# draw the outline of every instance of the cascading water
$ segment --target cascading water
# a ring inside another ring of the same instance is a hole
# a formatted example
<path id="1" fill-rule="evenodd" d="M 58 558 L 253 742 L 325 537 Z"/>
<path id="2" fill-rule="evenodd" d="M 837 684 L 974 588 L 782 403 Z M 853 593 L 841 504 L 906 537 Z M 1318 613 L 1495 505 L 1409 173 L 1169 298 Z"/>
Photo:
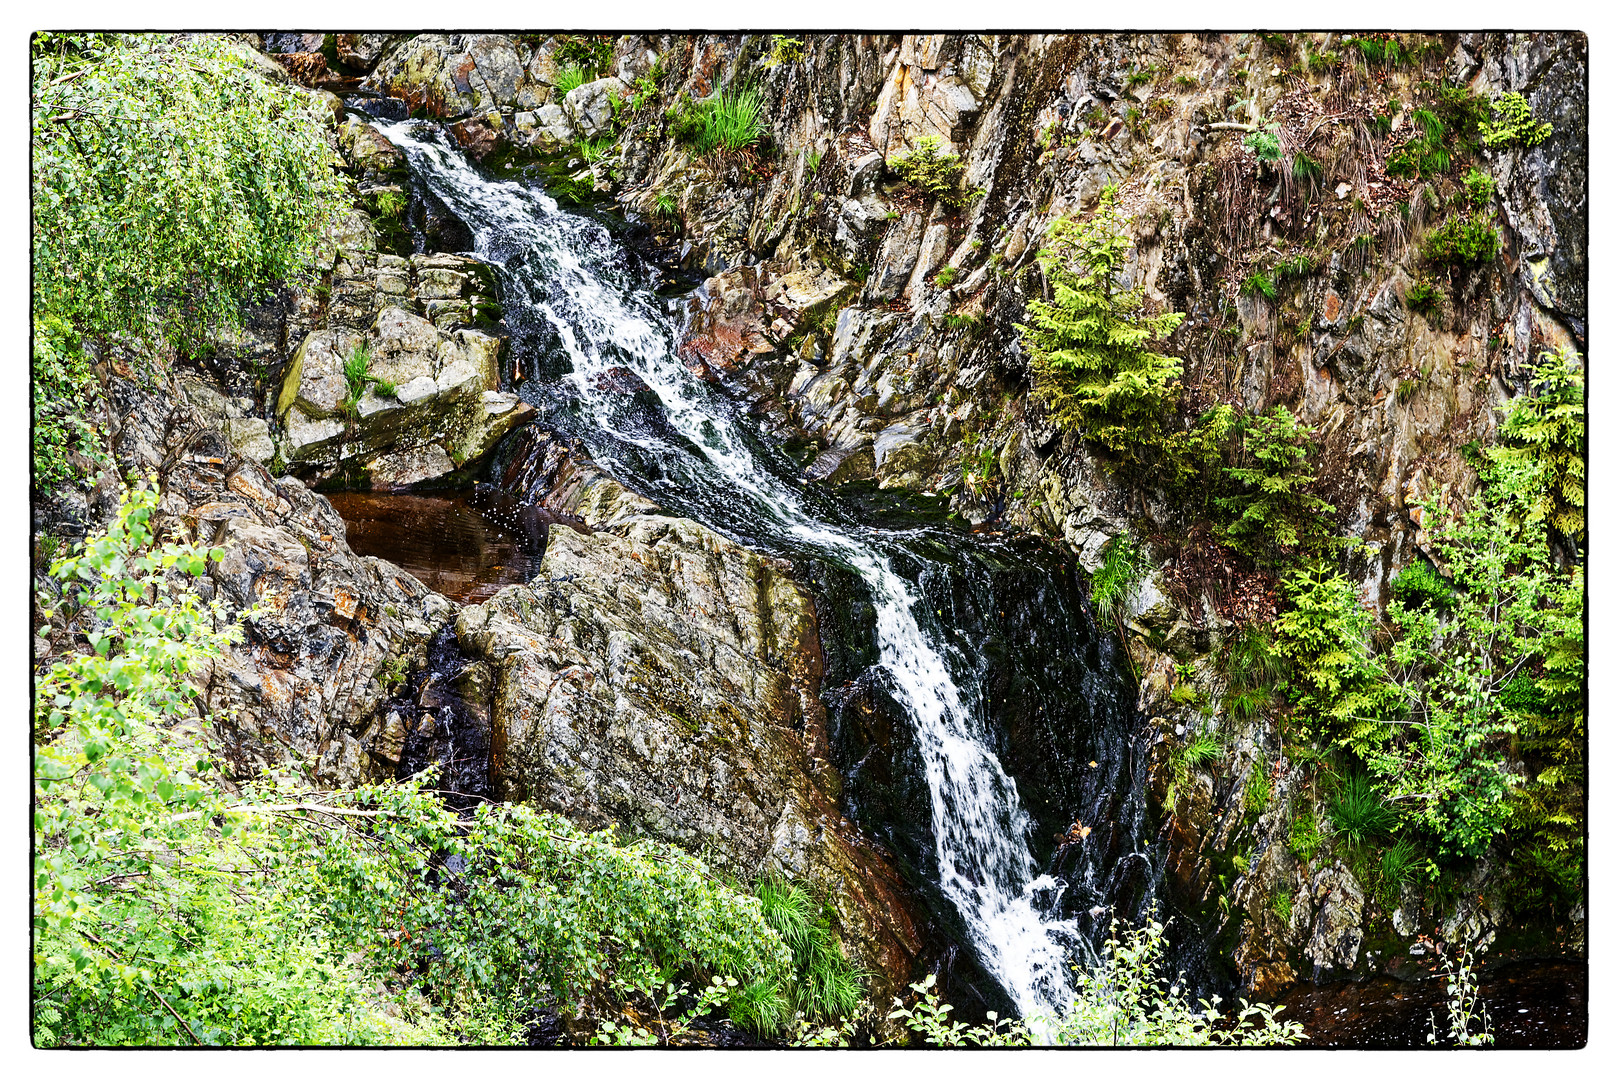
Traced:
<path id="1" fill-rule="evenodd" d="M 1014 781 L 994 753 L 989 702 L 978 684 L 981 674 L 921 593 L 894 565 L 916 565 L 921 544 L 938 542 L 937 529 L 873 529 L 826 492 L 794 483 L 795 466 L 758 437 L 730 400 L 692 375 L 676 356 L 677 328 L 669 309 L 646 287 L 634 263 L 599 222 L 565 211 L 535 185 L 492 180 L 476 171 L 432 125 L 406 121 L 381 129 L 406 155 L 416 176 L 471 229 L 475 254 L 499 269 L 506 317 L 525 378 L 520 391 L 551 425 L 583 441 L 602 467 L 664 504 L 759 549 L 833 564 L 860 580 L 874 608 L 879 661 L 894 699 L 909 717 L 929 792 L 938 887 L 958 911 L 981 961 L 1024 1015 L 1058 1012 L 1070 998 L 1069 962 L 1084 940 L 1061 881 L 1041 873 L 1029 843 L 1032 824 Z M 629 368 L 654 392 L 657 406 L 608 388 L 614 368 Z"/>

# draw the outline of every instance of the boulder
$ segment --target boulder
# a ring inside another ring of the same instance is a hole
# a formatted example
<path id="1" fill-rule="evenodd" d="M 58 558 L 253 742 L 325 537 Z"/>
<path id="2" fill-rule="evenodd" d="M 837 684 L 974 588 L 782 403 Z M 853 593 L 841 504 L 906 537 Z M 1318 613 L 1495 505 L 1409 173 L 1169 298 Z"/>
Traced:
<path id="1" fill-rule="evenodd" d="M 397 486 L 441 476 L 486 454 L 499 438 L 533 413 L 531 408 L 510 395 L 497 393 L 501 339 L 473 330 L 446 331 L 398 307 L 386 307 L 364 335 L 342 329 L 312 332 L 298 348 L 283 383 L 276 410 L 285 427 L 284 460 L 318 477 L 339 472 L 367 475 L 374 485 Z M 363 347 L 370 377 L 393 386 L 393 394 L 384 397 L 374 380 L 354 399 L 344 372 L 345 362 Z M 426 268 L 420 274 L 454 276 L 454 271 Z M 460 288 L 456 282 L 444 280 L 442 288 Z"/>

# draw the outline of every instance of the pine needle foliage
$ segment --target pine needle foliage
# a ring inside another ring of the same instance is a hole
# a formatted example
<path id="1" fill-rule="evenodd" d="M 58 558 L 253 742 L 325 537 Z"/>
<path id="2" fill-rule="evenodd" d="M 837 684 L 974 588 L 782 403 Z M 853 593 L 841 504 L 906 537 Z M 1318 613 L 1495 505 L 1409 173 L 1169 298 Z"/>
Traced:
<path id="1" fill-rule="evenodd" d="M 1242 421 L 1242 463 L 1225 469 L 1226 478 L 1237 486 L 1231 495 L 1214 499 L 1217 506 L 1235 517 L 1221 529 L 1223 539 L 1232 547 L 1262 561 L 1275 561 L 1319 540 L 1327 533 L 1328 516 L 1336 508 L 1308 491 L 1316 476 L 1307 463 L 1313 447 L 1312 432 L 1285 406 L 1277 406 L 1268 414 L 1251 417 Z"/>
<path id="2" fill-rule="evenodd" d="M 1146 314 L 1143 288 L 1126 288 L 1119 280 L 1133 245 L 1125 232 L 1130 220 L 1118 211 L 1116 188 L 1106 189 L 1094 214 L 1083 222 L 1063 217 L 1052 224 L 1038 258 L 1052 291 L 1053 301 L 1034 300 L 1028 304 L 1029 324 L 1017 326 L 1030 355 L 1035 397 L 1045 403 L 1058 427 L 1079 432 L 1124 462 L 1145 464 L 1165 444 L 1164 426 L 1180 390 L 1181 361 L 1153 351 L 1151 345 L 1173 333 L 1185 316 L 1181 313 Z"/>

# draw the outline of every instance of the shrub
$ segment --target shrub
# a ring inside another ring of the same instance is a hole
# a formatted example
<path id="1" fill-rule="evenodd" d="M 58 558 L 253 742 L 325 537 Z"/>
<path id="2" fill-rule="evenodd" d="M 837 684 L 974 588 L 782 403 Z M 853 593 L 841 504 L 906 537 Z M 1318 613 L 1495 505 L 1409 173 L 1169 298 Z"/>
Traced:
<path id="1" fill-rule="evenodd" d="M 156 540 L 153 533 L 156 491 L 126 493 L 114 526 L 51 566 L 64 591 L 47 618 L 58 639 L 83 641 L 83 651 L 60 655 L 35 679 L 34 1031 L 44 1045 L 403 1043 L 514 1036 L 509 1018 L 545 1003 L 572 1013 L 645 998 L 673 980 L 719 976 L 775 993 L 790 982 L 790 955 L 756 900 L 723 886 L 690 855 L 654 842 L 621 843 L 611 831 L 585 833 L 565 820 L 518 805 L 485 805 L 464 820 L 413 782 L 329 793 L 304 790 L 289 776 L 225 785 L 198 729 L 198 679 L 234 633 L 217 602 L 205 604 L 187 583 L 223 552 Z"/>
<path id="2" fill-rule="evenodd" d="M 1532 148 L 1543 142 L 1552 132 L 1552 124 L 1535 121 L 1530 107 L 1521 92 L 1509 92 L 1492 102 L 1494 117 L 1479 124 L 1479 135 L 1483 146 L 1489 149 L 1499 149 L 1514 145 Z"/>
<path id="3" fill-rule="evenodd" d="M 965 165 L 956 153 L 940 153 L 942 140 L 934 136 L 926 136 L 919 139 L 914 150 L 889 159 L 889 165 L 904 182 L 928 195 L 956 205 L 963 201 L 957 189 Z"/>
<path id="4" fill-rule="evenodd" d="M 1475 208 L 1481 209 L 1487 207 L 1494 197 L 1496 185 L 1492 177 L 1474 166 L 1461 178 L 1467 202 Z"/>
<path id="5" fill-rule="evenodd" d="M 765 65 L 771 67 L 786 63 L 795 63 L 805 59 L 805 54 L 802 40 L 777 34 L 771 36 L 771 53 Z"/>
<path id="6" fill-rule="evenodd" d="M 1496 258 L 1500 247 L 1500 235 L 1485 213 L 1452 216 L 1424 238 L 1422 248 L 1423 256 L 1433 264 L 1463 269 L 1484 265 Z"/>
<path id="7" fill-rule="evenodd" d="M 1447 612 L 1454 607 L 1454 597 L 1452 587 L 1425 561 L 1417 561 L 1404 568 L 1392 581 L 1393 597 L 1406 607 L 1411 609 L 1426 608 L 1440 612 Z"/>
<path id="8" fill-rule="evenodd" d="M 1116 189 L 1108 188 L 1089 221 L 1057 220 L 1051 226 L 1038 260 L 1052 287 L 1053 303 L 1035 299 L 1028 304 L 1031 326 L 1017 326 L 1030 356 L 1035 395 L 1048 405 L 1054 423 L 1067 430 L 1076 430 L 1128 462 L 1140 462 L 1165 445 L 1162 427 L 1179 392 L 1180 360 L 1151 351 L 1147 345 L 1172 333 L 1185 317 L 1179 313 L 1145 314 L 1142 288 L 1123 289 L 1116 280 L 1132 245 L 1122 231 L 1128 222 L 1116 210 Z"/>
<path id="9" fill-rule="evenodd" d="M 1038 1040 L 1052 1046 L 1250 1046 L 1285 1045 L 1301 1041 L 1305 1032 L 1299 1023 L 1277 1019 L 1284 1007 L 1242 1002 L 1236 1015 L 1220 1016 L 1217 997 L 1192 1004 L 1182 979 L 1170 980 L 1161 974 L 1166 956 L 1165 925 L 1151 915 L 1140 927 L 1122 930 L 1115 920 L 1094 964 L 1078 973 L 1075 999 L 1057 1016 L 1030 1016 L 1014 1022 L 989 1013 L 989 1023 L 972 1027 L 948 1019 L 952 1006 L 938 1002 L 933 975 L 910 987 L 920 998 L 908 1006 L 898 1002 L 889 1014 L 935 1046 L 1022 1046 Z"/>
<path id="10" fill-rule="evenodd" d="M 1525 516 L 1526 523 L 1547 525 L 1571 540 L 1582 541 L 1585 530 L 1585 449 L 1584 378 L 1581 359 L 1575 351 L 1563 347 L 1542 354 L 1532 373 L 1536 392 L 1516 398 L 1506 410 L 1501 429 L 1501 443 L 1486 453 L 1495 465 L 1535 469 L 1533 490 Z"/>
<path id="11" fill-rule="evenodd" d="M 218 37 L 175 38 L 164 35 L 38 34 L 33 38 L 32 147 L 32 272 L 35 337 L 36 445 L 45 485 L 65 478 L 68 448 L 92 449 L 80 419 L 98 394 L 84 350 L 109 336 L 126 335 L 140 345 L 168 345 L 187 353 L 204 348 L 214 328 L 239 326 L 242 306 L 311 264 L 316 246 L 344 205 L 326 142 L 330 114 L 307 94 L 269 82 L 255 73 L 234 46 Z"/>
<path id="12" fill-rule="evenodd" d="M 1235 517 L 1220 528 L 1221 538 L 1236 549 L 1260 560 L 1274 560 L 1311 546 L 1328 532 L 1327 517 L 1335 508 L 1307 490 L 1316 478 L 1307 461 L 1313 448 L 1312 434 L 1285 406 L 1277 406 L 1268 414 L 1247 419 L 1241 426 L 1242 465 L 1224 469 L 1225 476 L 1238 487 L 1232 495 L 1214 498 L 1215 505 Z"/>

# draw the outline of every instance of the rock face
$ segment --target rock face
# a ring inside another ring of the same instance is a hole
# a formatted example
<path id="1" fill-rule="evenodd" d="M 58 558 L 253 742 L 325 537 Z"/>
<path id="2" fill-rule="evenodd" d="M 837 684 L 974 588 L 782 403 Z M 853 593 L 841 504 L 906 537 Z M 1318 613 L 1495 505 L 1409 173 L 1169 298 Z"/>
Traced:
<path id="1" fill-rule="evenodd" d="M 243 640 L 215 662 L 203 691 L 229 761 L 239 777 L 281 762 L 302 770 L 317 785 L 344 786 L 391 777 L 395 768 L 375 712 L 424 653 L 429 638 L 453 618 L 454 605 L 385 561 L 355 555 L 346 545 L 344 523 L 328 502 L 292 477 L 278 478 L 234 450 L 204 412 L 194 408 L 177 386 L 147 390 L 115 378 L 108 390 L 118 421 L 112 440 L 120 471 L 158 478 L 163 490 L 155 530 L 226 549 L 200 586 L 205 599 L 217 595 L 231 613 L 256 607 L 256 617 L 243 622 Z M 117 487 L 110 477 L 100 493 L 104 513 L 116 507 Z"/>
<path id="2" fill-rule="evenodd" d="M 553 529 L 539 580 L 462 611 L 455 625 L 463 651 L 488 664 L 493 735 L 492 784 L 497 797 L 534 803 L 594 827 L 610 822 L 687 847 L 743 881 L 773 871 L 807 883 L 834 905 L 844 945 L 874 974 L 876 999 L 903 988 L 920 947 L 903 886 L 891 862 L 839 813 L 839 778 L 826 759 L 826 712 L 820 700 L 821 656 L 813 603 L 783 563 L 740 548 L 692 521 L 667 517 L 552 442 L 534 450 L 544 506 L 589 519 L 595 533 Z"/>
<path id="3" fill-rule="evenodd" d="M 314 332 L 298 347 L 283 383 L 276 411 L 285 426 L 284 458 L 317 476 L 363 476 L 377 487 L 401 486 L 449 474 L 464 463 L 481 458 L 505 434 L 533 412 L 513 395 L 498 392 L 500 339 L 472 330 L 442 331 L 426 319 L 395 307 L 384 308 L 365 335 L 344 329 Z M 380 394 L 377 382 L 368 382 L 356 400 L 344 368 L 356 356 L 367 356 L 369 376 L 392 386 L 392 394 Z M 425 286 L 451 293 L 458 287 L 454 270 L 438 270 L 445 282 L 428 277 L 424 270 Z"/>

